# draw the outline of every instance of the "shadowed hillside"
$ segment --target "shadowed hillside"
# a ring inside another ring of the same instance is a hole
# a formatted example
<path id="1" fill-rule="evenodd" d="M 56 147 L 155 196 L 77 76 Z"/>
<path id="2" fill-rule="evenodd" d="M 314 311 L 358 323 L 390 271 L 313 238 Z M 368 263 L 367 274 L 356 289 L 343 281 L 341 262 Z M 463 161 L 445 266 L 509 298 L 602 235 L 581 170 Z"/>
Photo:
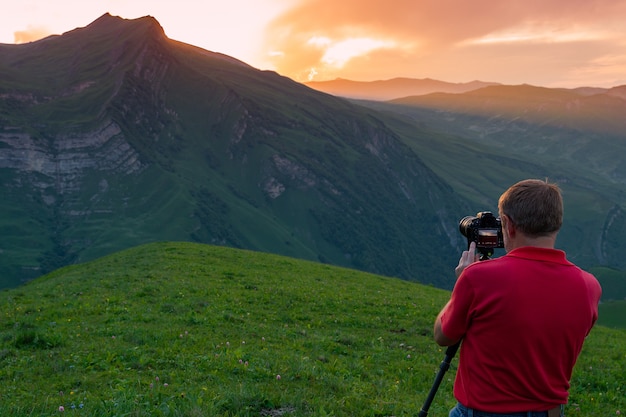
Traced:
<path id="1" fill-rule="evenodd" d="M 64 265 L 91 259 L 116 250 L 155 240 L 195 241 L 272 252 L 447 286 L 451 277 L 435 273 L 435 268 L 450 264 L 463 244 L 455 224 L 467 211 L 462 199 L 421 160 L 375 112 L 311 89 L 272 72 L 259 71 L 235 59 L 168 39 L 153 17 L 130 20 L 105 15 L 88 26 L 26 45 L 0 45 L 0 185 L 3 197 L 0 206 L 2 286 L 11 286 Z M 444 255 L 431 253 L 430 247 L 445 248 Z"/>
<path id="2" fill-rule="evenodd" d="M 626 123 L 622 115 L 626 113 L 626 102 L 621 96 L 622 87 L 599 91 L 595 89 L 562 90 L 527 86 L 492 86 L 462 94 L 436 94 L 400 99 L 389 102 L 355 101 L 385 114 L 387 124 L 406 139 L 407 143 L 435 173 L 476 207 L 494 206 L 497 198 L 509 185 L 523 178 L 547 179 L 559 184 L 563 191 L 565 210 L 564 224 L 557 240 L 557 247 L 566 250 L 570 259 L 586 269 L 603 266 L 620 270 L 623 283 L 626 260 L 623 256 L 626 245 L 623 237 L 626 232 L 626 193 L 623 185 L 626 181 Z M 622 291 L 619 298 L 623 299 L 626 294 Z"/>

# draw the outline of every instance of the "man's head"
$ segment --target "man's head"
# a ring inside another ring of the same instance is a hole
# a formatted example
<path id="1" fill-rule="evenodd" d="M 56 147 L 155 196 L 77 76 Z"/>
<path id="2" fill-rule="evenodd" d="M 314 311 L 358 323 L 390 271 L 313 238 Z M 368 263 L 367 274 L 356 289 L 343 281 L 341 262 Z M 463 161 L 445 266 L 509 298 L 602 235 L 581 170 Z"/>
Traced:
<path id="1" fill-rule="evenodd" d="M 563 202 L 559 187 L 546 181 L 530 179 L 521 181 L 513 185 L 501 195 L 498 204 L 499 214 L 503 222 L 503 228 L 512 224 L 517 232 L 521 232 L 529 238 L 538 238 L 551 236 L 555 237 L 562 224 L 563 212 Z"/>

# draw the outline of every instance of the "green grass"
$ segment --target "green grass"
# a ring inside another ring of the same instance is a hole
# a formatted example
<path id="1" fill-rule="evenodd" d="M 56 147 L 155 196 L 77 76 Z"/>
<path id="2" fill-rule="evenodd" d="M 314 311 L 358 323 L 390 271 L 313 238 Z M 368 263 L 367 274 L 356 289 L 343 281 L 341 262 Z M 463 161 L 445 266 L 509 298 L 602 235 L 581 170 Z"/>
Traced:
<path id="1" fill-rule="evenodd" d="M 0 292 L 0 416 L 58 416 L 61 405 L 68 415 L 87 416 L 416 416 L 430 389 L 444 352 L 432 341 L 432 322 L 450 293 L 432 287 L 331 266 L 267 254 L 191 243 L 154 243 L 121 252 L 84 264 L 64 268 L 21 287 Z M 607 416 L 626 409 L 624 379 L 626 358 L 625 331 L 596 327 L 589 336 L 573 377 L 568 416 Z M 454 403 L 451 392 L 455 366 L 445 378 L 428 415 L 445 416 Z"/>

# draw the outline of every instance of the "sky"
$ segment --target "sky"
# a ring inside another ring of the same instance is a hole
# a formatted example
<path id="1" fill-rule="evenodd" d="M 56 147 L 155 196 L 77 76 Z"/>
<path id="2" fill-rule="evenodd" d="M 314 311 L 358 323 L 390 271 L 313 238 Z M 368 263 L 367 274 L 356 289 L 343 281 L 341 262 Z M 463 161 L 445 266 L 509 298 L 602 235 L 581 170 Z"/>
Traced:
<path id="1" fill-rule="evenodd" d="M 234 57 L 259 69 L 272 70 L 300 82 L 329 80 L 340 78 L 361 81 L 385 80 L 398 77 L 427 78 L 459 83 L 477 80 L 510 84 L 529 84 L 548 87 L 611 87 L 626 84 L 626 0 L 53 0 L 0 0 L 0 43 L 23 43 L 86 26 L 106 12 L 129 20 L 149 15 L 156 18 L 169 38 Z"/>

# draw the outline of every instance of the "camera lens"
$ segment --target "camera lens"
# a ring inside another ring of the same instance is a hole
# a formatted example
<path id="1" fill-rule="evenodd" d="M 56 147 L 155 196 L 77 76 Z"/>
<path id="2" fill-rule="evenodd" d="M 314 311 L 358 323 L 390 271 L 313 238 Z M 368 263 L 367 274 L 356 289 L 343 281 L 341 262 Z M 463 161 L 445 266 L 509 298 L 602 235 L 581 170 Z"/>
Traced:
<path id="1" fill-rule="evenodd" d="M 472 216 L 466 216 L 460 220 L 459 225 L 459 229 L 462 235 L 466 237 L 468 237 L 468 231 L 471 227 L 474 222 L 477 218 L 478 217 Z"/>

